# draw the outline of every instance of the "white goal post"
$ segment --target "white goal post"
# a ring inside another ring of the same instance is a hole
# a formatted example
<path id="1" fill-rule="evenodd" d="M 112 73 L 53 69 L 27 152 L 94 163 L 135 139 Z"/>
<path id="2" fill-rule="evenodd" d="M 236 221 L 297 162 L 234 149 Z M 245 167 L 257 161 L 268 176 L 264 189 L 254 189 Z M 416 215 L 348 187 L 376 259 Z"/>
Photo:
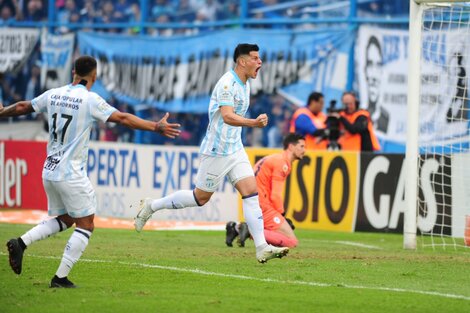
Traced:
<path id="1" fill-rule="evenodd" d="M 470 233 L 469 225 L 470 215 L 470 122 L 469 76 L 470 70 L 470 1 L 435 0 L 431 1 L 419 0 L 410 0 L 409 30 L 407 122 L 405 210 L 404 219 L 404 236 L 403 245 L 405 249 L 417 249 L 417 231 L 421 232 L 422 246 L 465 247 L 463 236 Z"/>

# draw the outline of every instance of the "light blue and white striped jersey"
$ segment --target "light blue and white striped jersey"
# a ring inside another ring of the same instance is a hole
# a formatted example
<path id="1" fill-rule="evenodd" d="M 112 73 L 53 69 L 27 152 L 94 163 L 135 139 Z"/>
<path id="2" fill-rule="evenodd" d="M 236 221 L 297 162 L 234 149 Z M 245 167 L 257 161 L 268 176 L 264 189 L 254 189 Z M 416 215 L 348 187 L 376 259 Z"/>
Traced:
<path id="1" fill-rule="evenodd" d="M 204 155 L 219 156 L 224 156 L 232 154 L 243 148 L 241 137 L 242 127 L 238 126 L 232 126 L 224 123 L 220 109 L 221 106 L 232 106 L 236 114 L 244 117 L 249 106 L 250 92 L 250 86 L 248 80 L 245 85 L 233 70 L 231 70 L 223 75 L 217 83 L 211 95 L 209 107 L 209 123 L 206 134 L 202 142 L 200 149 L 200 153 Z"/>
<path id="2" fill-rule="evenodd" d="M 94 92 L 89 92 L 85 86 L 79 84 L 74 86 L 70 84 L 62 87 L 49 90 L 45 92 L 31 101 L 33 107 L 36 112 L 46 112 L 48 117 L 49 127 L 49 140 L 47 148 L 47 156 L 44 166 L 42 176 L 45 180 L 60 181 L 84 177 L 87 175 L 87 163 L 90 133 L 92 125 L 95 120 L 106 122 L 109 117 L 116 109 L 111 106 L 102 98 Z"/>

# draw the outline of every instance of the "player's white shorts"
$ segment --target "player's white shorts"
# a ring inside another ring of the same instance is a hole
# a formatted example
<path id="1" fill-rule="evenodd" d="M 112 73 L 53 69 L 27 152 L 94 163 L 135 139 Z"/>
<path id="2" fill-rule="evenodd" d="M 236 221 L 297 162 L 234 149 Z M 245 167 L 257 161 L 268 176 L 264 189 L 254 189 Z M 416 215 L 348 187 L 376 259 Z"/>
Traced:
<path id="1" fill-rule="evenodd" d="M 53 181 L 42 179 L 47 196 L 48 202 L 48 215 L 53 216 L 67 214 L 72 217 L 77 218 L 84 217 L 95 214 L 97 205 L 96 194 L 88 177 L 84 177 L 65 181 Z"/>
<path id="2" fill-rule="evenodd" d="M 247 177 L 254 176 L 253 168 L 244 149 L 241 149 L 230 156 L 217 156 L 200 155 L 200 163 L 196 179 L 196 187 L 207 192 L 215 192 L 227 174 L 230 183 L 234 186 L 240 180 Z"/>

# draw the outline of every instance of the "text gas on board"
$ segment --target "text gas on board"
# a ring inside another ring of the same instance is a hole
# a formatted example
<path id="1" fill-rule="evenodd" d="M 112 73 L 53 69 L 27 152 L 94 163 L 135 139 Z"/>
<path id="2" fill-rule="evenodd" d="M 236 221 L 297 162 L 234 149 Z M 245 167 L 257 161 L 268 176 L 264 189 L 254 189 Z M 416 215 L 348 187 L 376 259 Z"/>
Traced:
<path id="1" fill-rule="evenodd" d="M 395 190 L 393 198 L 390 194 L 380 193 L 376 202 L 377 192 L 377 186 L 381 184 L 386 185 L 390 183 L 389 179 L 391 160 L 385 156 L 375 156 L 368 165 L 363 180 L 363 188 L 362 192 L 364 208 L 367 219 L 373 228 L 378 229 L 382 229 L 386 228 L 392 230 L 398 229 L 403 226 L 399 224 L 400 217 L 406 209 L 405 194 L 407 188 L 405 183 L 406 171 L 406 162 L 402 162 L 398 180 L 394 186 L 390 186 Z M 423 232 L 430 232 L 435 226 L 438 213 L 445 209 L 438 206 L 438 196 L 434 191 L 435 188 L 433 179 L 443 171 L 440 161 L 434 158 L 429 158 L 421 161 L 419 175 L 420 187 L 419 200 L 423 207 L 425 204 L 425 213 L 422 208 L 419 213 L 417 222 L 419 230 Z M 408 188 L 417 187 L 415 184 Z M 382 181 L 386 179 L 389 181 Z"/>

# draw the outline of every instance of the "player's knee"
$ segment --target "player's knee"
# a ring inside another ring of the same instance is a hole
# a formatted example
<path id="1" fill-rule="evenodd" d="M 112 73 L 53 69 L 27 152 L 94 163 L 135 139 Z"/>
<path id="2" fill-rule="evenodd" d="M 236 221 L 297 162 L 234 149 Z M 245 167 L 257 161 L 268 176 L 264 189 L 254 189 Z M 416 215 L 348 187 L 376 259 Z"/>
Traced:
<path id="1" fill-rule="evenodd" d="M 195 200 L 198 206 L 202 206 L 208 202 L 210 200 L 213 193 L 211 192 L 206 192 L 196 188 L 193 193 Z"/>
<path id="2" fill-rule="evenodd" d="M 202 206 L 206 204 L 210 199 L 210 197 L 200 196 L 196 197 L 195 196 L 196 203 L 199 205 L 197 206 Z"/>
<path id="3" fill-rule="evenodd" d="M 74 225 L 74 219 L 68 215 L 66 214 L 64 215 L 62 215 L 58 216 L 58 219 L 62 222 L 69 228 Z"/>
<path id="4" fill-rule="evenodd" d="M 94 215 L 93 215 L 82 218 L 76 218 L 75 221 L 76 227 L 87 230 L 88 231 L 93 232 L 94 228 Z"/>
<path id="5" fill-rule="evenodd" d="M 256 181 L 254 177 L 250 177 L 243 179 L 236 183 L 235 187 L 239 192 L 242 196 L 251 195 L 258 193 Z"/>

